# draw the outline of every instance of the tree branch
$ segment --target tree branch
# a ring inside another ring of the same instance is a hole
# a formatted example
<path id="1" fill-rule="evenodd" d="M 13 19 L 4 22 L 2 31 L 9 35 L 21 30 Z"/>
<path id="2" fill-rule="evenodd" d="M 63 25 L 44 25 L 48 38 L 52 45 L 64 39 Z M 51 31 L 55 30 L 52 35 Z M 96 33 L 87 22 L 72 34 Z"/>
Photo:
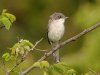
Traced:
<path id="1" fill-rule="evenodd" d="M 44 56 L 40 58 L 37 62 L 39 62 L 45 60 L 45 59 L 56 51 L 58 51 L 56 50 L 71 42 L 76 40 L 82 36 L 95 29 L 99 27 L 100 25 L 100 23 L 98 23 L 84 30 L 80 33 L 67 40 L 65 40 L 65 41 L 61 43 L 57 46 L 54 48 L 52 48 L 54 49 L 49 51 L 49 52 L 44 54 Z M 32 66 L 31 66 L 23 72 L 22 71 L 21 75 L 25 75 L 29 73 L 29 72 L 35 68 L 33 64 Z"/>

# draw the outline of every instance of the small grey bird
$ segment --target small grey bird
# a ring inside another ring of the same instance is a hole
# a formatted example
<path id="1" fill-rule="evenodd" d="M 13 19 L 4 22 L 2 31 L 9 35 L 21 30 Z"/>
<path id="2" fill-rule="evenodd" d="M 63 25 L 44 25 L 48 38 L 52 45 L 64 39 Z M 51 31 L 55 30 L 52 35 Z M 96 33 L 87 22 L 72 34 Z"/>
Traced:
<path id="1" fill-rule="evenodd" d="M 49 20 L 48 27 L 48 40 L 52 47 L 53 48 L 54 48 L 59 45 L 59 41 L 60 41 L 64 34 L 65 29 L 64 25 L 65 19 L 69 18 L 67 17 L 66 17 L 61 13 L 56 13 L 55 11 L 55 13 L 51 15 Z M 58 63 L 60 61 L 59 54 L 59 50 L 57 50 L 57 51 L 53 53 L 53 57 L 55 62 Z"/>

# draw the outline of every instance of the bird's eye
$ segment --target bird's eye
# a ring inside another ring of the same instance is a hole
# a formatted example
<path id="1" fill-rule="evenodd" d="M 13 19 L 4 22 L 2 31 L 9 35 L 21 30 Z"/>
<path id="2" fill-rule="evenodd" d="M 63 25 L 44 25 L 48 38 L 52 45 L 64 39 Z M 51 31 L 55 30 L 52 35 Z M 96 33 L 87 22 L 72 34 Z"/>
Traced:
<path id="1" fill-rule="evenodd" d="M 58 16 L 59 19 L 63 17 L 59 16 Z"/>

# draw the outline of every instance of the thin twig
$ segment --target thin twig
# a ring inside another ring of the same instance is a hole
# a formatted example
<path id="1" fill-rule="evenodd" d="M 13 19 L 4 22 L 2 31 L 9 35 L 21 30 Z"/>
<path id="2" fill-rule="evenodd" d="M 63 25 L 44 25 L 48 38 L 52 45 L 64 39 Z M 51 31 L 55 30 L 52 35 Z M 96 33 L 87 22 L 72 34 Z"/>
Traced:
<path id="1" fill-rule="evenodd" d="M 35 48 L 34 49 L 34 50 L 44 52 L 48 51 L 47 50 L 43 50 Z"/>
<path id="2" fill-rule="evenodd" d="M 100 26 L 100 23 L 98 23 L 84 30 L 80 33 L 75 36 L 73 36 L 73 37 L 69 39 L 64 41 L 65 42 L 60 43 L 60 45 L 59 45 L 54 48 L 52 49 L 54 50 L 50 50 L 48 53 L 44 54 L 44 56 L 40 58 L 37 62 L 45 60 L 45 59 L 56 51 L 58 51 L 56 50 L 71 42 L 76 40 L 82 36 L 95 29 Z M 35 68 L 34 65 L 31 65 L 30 67 L 23 72 L 21 72 L 23 73 L 19 75 L 25 75 L 29 73 L 29 72 Z"/>
<path id="3" fill-rule="evenodd" d="M 43 39 L 42 37 L 40 40 L 35 43 L 35 45 L 29 50 L 34 50 L 34 49 Z"/>

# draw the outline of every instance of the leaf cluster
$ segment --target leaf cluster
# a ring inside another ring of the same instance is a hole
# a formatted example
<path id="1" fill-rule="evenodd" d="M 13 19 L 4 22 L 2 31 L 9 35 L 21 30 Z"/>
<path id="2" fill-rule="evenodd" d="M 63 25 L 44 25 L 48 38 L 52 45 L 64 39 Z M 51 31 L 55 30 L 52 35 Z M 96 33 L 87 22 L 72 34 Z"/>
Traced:
<path id="1" fill-rule="evenodd" d="M 11 53 L 12 54 L 18 56 L 20 54 L 21 55 L 26 54 L 24 53 L 30 51 L 33 46 L 33 44 L 27 40 L 24 40 L 22 39 L 17 43 L 11 48 L 10 47 Z"/>
<path id="2" fill-rule="evenodd" d="M 11 50 L 11 53 L 4 53 L 2 57 L 3 59 L 4 57 L 5 61 L 7 61 L 11 59 L 13 57 L 17 57 L 21 55 L 22 56 L 30 51 L 33 46 L 33 44 L 27 40 L 24 40 L 22 39 L 11 48 L 8 49 Z"/>
<path id="3" fill-rule="evenodd" d="M 77 72 L 73 69 L 72 69 L 66 65 L 66 64 L 61 62 L 56 64 L 51 65 L 46 61 L 40 61 L 42 62 L 37 62 L 33 64 L 35 65 L 33 66 L 38 67 L 43 71 L 44 75 L 58 75 L 56 74 L 65 75 L 77 75 Z"/>
<path id="4" fill-rule="evenodd" d="M 16 21 L 16 17 L 12 14 L 6 12 L 8 11 L 5 9 L 4 9 L 1 14 L 0 17 L 0 25 L 2 25 L 3 24 L 7 30 L 9 30 L 13 22 Z"/>

